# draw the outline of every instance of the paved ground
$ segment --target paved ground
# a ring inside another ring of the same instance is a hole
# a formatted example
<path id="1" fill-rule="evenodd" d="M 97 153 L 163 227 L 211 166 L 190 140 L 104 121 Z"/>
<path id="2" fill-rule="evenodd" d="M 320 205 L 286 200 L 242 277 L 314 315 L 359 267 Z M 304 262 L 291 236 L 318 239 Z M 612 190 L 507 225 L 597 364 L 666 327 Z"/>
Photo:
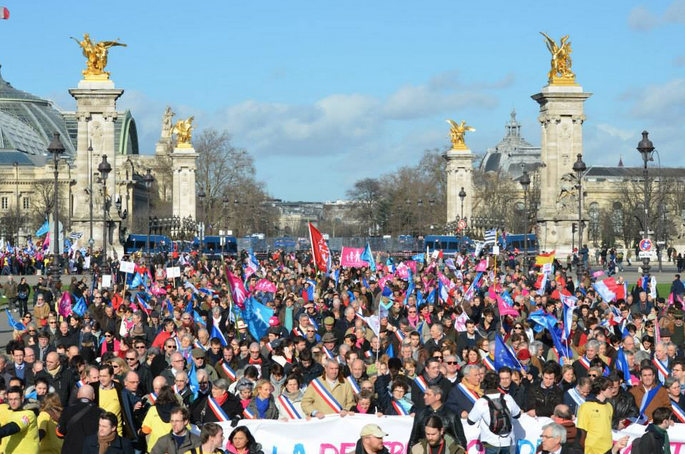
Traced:
<path id="1" fill-rule="evenodd" d="M 666 284 L 672 281 L 677 270 L 674 264 L 668 263 L 663 263 L 663 272 L 658 273 L 658 264 L 654 263 L 651 271 L 656 278 L 658 283 Z M 11 338 L 12 330 L 9 326 L 3 305 L 0 317 L 0 347 L 4 347 Z M 641 275 L 636 265 L 631 267 L 625 267 L 624 272 L 618 274 L 625 277 L 631 286 L 634 284 Z M 35 284 L 38 280 L 38 276 L 26 276 L 27 282 L 31 285 Z M 70 283 L 72 276 L 63 276 L 62 280 L 64 284 Z M 4 284 L 7 280 L 7 276 L 0 276 L 0 284 Z M 13 314 L 16 320 L 19 318 L 18 312 Z M 597 266 L 593 266 L 593 271 L 601 268 Z M 78 279 L 82 279 L 83 275 L 75 275 Z M 90 282 L 90 276 L 86 276 L 89 282 Z M 18 281 L 18 276 L 14 279 Z"/>

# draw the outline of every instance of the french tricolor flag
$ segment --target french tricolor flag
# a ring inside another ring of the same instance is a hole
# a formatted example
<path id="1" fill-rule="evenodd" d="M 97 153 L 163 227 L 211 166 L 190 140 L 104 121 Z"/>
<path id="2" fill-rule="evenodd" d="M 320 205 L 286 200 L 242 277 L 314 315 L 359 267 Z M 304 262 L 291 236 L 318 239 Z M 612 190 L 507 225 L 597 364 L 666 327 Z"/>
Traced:
<path id="1" fill-rule="evenodd" d="M 0 7 L 0 19 L 4 19 L 5 20 L 9 19 L 10 15 L 8 8 L 4 7 Z"/>
<path id="2" fill-rule="evenodd" d="M 615 300 L 616 296 L 615 292 L 610 289 L 606 282 L 608 279 L 606 279 L 601 281 L 597 281 L 593 286 L 605 302 L 610 302 Z M 608 278 L 611 280 L 613 281 L 613 278 Z M 614 283 L 615 285 L 615 280 Z"/>

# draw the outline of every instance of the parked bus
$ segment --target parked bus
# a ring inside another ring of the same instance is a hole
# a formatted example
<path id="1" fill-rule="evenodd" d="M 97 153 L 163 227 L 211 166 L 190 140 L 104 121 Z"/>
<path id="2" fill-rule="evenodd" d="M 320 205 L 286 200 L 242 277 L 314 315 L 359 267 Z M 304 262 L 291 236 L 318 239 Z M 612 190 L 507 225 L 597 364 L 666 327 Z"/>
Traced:
<path id="1" fill-rule="evenodd" d="M 525 242 L 526 234 L 507 234 L 505 237 L 505 250 L 509 251 L 513 251 L 516 249 L 521 252 L 524 252 L 525 246 Z M 526 255 L 532 256 L 533 255 L 537 255 L 539 251 L 539 247 L 536 236 L 535 234 L 527 234 L 527 248 Z"/>
<path id="2" fill-rule="evenodd" d="M 223 254 L 236 255 L 238 250 L 236 237 L 232 236 L 205 236 L 202 242 L 202 254 L 209 256 L 220 256 Z M 194 250 L 199 250 L 200 246 L 200 243 L 199 239 L 195 238 L 192 244 Z M 226 239 L 224 244 L 222 247 L 222 238 Z"/>
<path id="3" fill-rule="evenodd" d="M 459 252 L 466 251 L 471 251 L 475 250 L 475 244 L 470 238 L 463 236 L 427 235 L 424 239 L 424 251 L 427 249 L 431 251 L 437 250 L 443 252 L 443 255 L 454 255 Z"/>
<path id="4" fill-rule="evenodd" d="M 130 234 L 127 238 L 124 245 L 124 253 L 128 255 L 138 252 L 146 252 L 147 235 L 137 234 Z M 149 252 L 152 254 L 168 251 L 172 243 L 168 236 L 161 235 L 149 235 Z"/>

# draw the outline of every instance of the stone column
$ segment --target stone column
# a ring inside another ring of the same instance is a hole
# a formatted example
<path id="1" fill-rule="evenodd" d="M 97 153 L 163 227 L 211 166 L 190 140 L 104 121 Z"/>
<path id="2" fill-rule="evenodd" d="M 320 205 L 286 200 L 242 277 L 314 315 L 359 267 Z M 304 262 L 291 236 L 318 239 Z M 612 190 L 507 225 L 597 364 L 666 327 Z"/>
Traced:
<path id="1" fill-rule="evenodd" d="M 474 192 L 472 181 L 473 164 L 474 156 L 469 148 L 465 147 L 460 149 L 451 149 L 442 156 L 446 161 L 447 185 L 447 222 L 455 221 L 456 217 L 461 217 L 461 200 L 459 196 L 462 186 L 466 194 L 464 201 L 463 211 L 463 215 L 471 220 L 472 208 L 472 203 Z"/>
<path id="2" fill-rule="evenodd" d="M 172 162 L 173 182 L 173 215 L 182 218 L 191 217 L 196 220 L 196 162 L 199 155 L 195 151 L 191 146 L 177 146 L 171 155 Z"/>
<path id="3" fill-rule="evenodd" d="M 74 192 L 74 212 L 72 218 L 72 230 L 83 233 L 84 242 L 88 241 L 90 233 L 90 202 L 89 187 L 92 178 L 93 195 L 93 232 L 94 246 L 97 250 L 103 246 L 103 208 L 102 189 L 97 168 L 105 153 L 112 168 L 107 180 L 107 193 L 112 199 L 107 219 L 114 221 L 118 225 L 121 220 L 114 205 L 114 201 L 117 194 L 116 171 L 123 157 L 117 155 L 115 136 L 115 122 L 117 117 L 116 100 L 123 94 L 124 90 L 116 89 L 112 80 L 81 80 L 76 89 L 68 90 L 76 101 L 76 117 L 78 122 L 77 145 L 74 173 L 78 183 Z M 107 247 L 109 252 L 114 251 L 121 257 L 123 249 L 118 237 L 118 227 L 109 231 L 112 245 Z M 92 146 L 92 153 L 88 150 Z"/>
<path id="4" fill-rule="evenodd" d="M 541 92 L 531 97 L 540 104 L 540 114 L 538 119 L 541 125 L 541 154 L 542 166 L 539 170 L 541 195 L 537 221 L 538 225 L 537 233 L 541 251 L 556 250 L 559 255 L 571 253 L 572 237 L 572 223 L 578 223 L 578 200 L 577 179 L 572 169 L 577 155 L 583 153 L 582 128 L 584 120 L 584 102 L 592 95 L 583 91 L 580 85 L 561 85 L 549 84 Z"/>

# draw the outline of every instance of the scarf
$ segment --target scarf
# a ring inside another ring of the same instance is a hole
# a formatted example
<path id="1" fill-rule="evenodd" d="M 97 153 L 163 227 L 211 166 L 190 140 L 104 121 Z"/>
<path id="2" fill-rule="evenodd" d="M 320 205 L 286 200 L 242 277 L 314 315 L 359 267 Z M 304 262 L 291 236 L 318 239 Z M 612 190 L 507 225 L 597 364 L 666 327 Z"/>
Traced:
<path id="1" fill-rule="evenodd" d="M 668 432 L 660 427 L 653 424 L 651 424 L 648 428 L 648 430 L 650 430 L 662 436 L 664 440 L 663 450 L 663 454 L 671 454 L 670 443 Z"/>
<path id="2" fill-rule="evenodd" d="M 98 453 L 101 454 L 105 454 L 111 444 L 115 438 L 117 434 L 114 430 L 109 436 L 105 437 L 100 437 L 98 434 L 98 443 L 99 449 Z"/>
<path id="3" fill-rule="evenodd" d="M 266 417 L 266 412 L 269 406 L 269 398 L 265 399 L 262 399 L 258 397 L 255 398 L 256 407 L 258 411 L 259 418 L 261 419 L 265 419 Z"/>
<path id="4" fill-rule="evenodd" d="M 467 388 L 472 391 L 478 394 L 478 396 L 482 397 L 483 396 L 483 392 L 480 387 L 480 385 L 474 386 L 469 383 L 466 379 L 462 379 L 461 385 L 462 384 Z"/>

